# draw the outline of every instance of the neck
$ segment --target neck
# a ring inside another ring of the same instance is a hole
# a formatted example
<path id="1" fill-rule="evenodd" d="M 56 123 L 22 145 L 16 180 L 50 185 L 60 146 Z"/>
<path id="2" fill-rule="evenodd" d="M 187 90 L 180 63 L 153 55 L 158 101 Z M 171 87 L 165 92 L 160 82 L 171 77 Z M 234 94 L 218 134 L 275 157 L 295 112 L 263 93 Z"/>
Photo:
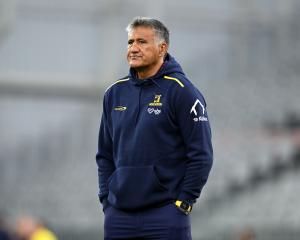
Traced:
<path id="1" fill-rule="evenodd" d="M 155 75 L 159 70 L 161 67 L 163 63 L 163 59 L 161 59 L 158 63 L 153 66 L 138 68 L 135 69 L 137 73 L 137 77 L 140 79 L 145 79 Z"/>

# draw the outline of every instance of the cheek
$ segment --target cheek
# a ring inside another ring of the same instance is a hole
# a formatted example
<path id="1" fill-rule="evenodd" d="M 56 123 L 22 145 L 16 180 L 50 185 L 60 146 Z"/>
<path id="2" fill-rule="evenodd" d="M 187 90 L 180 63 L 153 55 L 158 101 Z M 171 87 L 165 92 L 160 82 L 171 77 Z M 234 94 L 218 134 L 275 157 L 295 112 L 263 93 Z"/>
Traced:
<path id="1" fill-rule="evenodd" d="M 156 48 L 152 48 L 148 50 L 152 57 L 154 57 L 154 58 L 158 56 L 159 54 L 159 50 Z"/>
<path id="2" fill-rule="evenodd" d="M 130 51 L 128 50 L 127 49 L 126 56 L 127 60 L 129 60 Z"/>
<path id="3" fill-rule="evenodd" d="M 151 58 L 151 61 L 154 61 L 158 59 L 158 53 L 154 51 L 152 51 L 149 55 L 149 61 Z"/>
<path id="4" fill-rule="evenodd" d="M 147 55 L 148 60 L 150 58 L 151 59 L 155 57 L 156 55 L 156 51 L 152 48 L 147 48 L 146 50 L 145 48 L 143 52 L 146 57 Z"/>

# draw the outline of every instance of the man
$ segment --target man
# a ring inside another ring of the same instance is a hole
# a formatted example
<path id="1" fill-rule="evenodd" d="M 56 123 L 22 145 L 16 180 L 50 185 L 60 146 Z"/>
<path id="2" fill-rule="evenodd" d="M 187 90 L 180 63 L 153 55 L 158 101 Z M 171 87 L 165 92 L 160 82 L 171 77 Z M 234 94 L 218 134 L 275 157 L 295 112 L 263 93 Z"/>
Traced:
<path id="1" fill-rule="evenodd" d="M 186 77 L 180 66 L 168 52 L 169 40 L 169 31 L 160 21 L 150 18 L 138 17 L 127 27 L 128 39 L 127 59 L 130 67 L 129 75 L 125 78 L 118 80 L 107 89 L 103 101 L 103 112 L 99 134 L 98 152 L 96 156 L 99 178 L 99 196 L 105 216 L 104 229 L 104 239 L 155 239 L 186 240 L 191 239 L 190 213 L 194 204 L 207 180 L 212 164 L 213 154 L 211 140 L 211 132 L 208 120 L 205 100 L 201 94 Z"/>

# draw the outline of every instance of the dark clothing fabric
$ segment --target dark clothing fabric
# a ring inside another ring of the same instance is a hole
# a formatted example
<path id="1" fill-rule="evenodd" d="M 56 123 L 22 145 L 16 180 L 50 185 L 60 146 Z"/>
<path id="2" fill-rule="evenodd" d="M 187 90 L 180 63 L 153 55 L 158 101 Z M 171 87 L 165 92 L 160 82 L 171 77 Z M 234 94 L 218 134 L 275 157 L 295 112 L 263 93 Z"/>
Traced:
<path id="1" fill-rule="evenodd" d="M 144 80 L 137 79 L 135 71 L 131 68 L 128 77 L 120 80 L 107 89 L 103 102 L 103 112 L 99 134 L 98 149 L 96 157 L 98 167 L 99 183 L 99 197 L 105 208 L 105 203 L 109 202 L 115 208 L 127 211 L 138 211 L 155 207 L 163 206 L 177 199 L 184 200 L 194 204 L 207 180 L 212 165 L 213 153 L 211 139 L 211 131 L 207 114 L 206 103 L 202 95 L 187 78 L 178 63 L 168 54 L 161 68 L 155 76 Z"/>
<path id="2" fill-rule="evenodd" d="M 172 203 L 159 208 L 153 208 L 149 210 L 134 212 L 125 212 L 117 209 L 109 205 L 105 211 L 104 234 L 104 239 L 107 240 L 127 239 L 134 240 L 132 239 L 159 240 L 191 240 L 191 231 L 190 216 L 186 215 L 176 208 L 177 207 Z"/>
<path id="3" fill-rule="evenodd" d="M 6 231 L 0 229 L 0 240 L 11 240 L 11 239 L 9 235 Z"/>

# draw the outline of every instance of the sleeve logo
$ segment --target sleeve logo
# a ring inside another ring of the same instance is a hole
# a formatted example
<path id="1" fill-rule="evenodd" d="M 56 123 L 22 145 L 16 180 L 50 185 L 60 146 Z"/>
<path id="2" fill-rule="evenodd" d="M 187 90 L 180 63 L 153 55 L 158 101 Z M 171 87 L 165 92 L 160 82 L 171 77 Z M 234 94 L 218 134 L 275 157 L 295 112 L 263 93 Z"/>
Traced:
<path id="1" fill-rule="evenodd" d="M 204 121 L 208 121 L 207 117 L 204 116 L 205 112 L 205 108 L 203 104 L 201 103 L 199 99 L 197 99 L 193 105 L 190 111 L 190 114 L 194 113 L 193 114 L 196 116 L 193 119 L 194 122 Z M 199 106 L 198 108 L 198 112 L 197 110 L 197 106 Z"/>

